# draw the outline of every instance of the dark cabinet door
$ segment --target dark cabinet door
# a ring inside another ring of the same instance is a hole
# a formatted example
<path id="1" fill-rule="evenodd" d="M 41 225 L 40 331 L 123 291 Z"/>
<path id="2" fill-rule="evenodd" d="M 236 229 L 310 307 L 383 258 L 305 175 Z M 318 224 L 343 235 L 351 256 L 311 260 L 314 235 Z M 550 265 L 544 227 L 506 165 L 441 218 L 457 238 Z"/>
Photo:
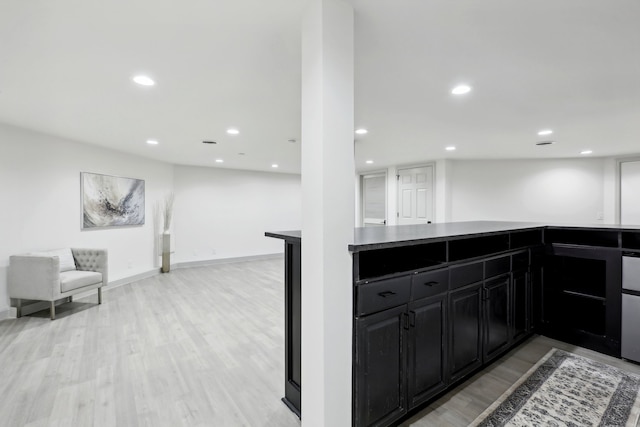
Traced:
<path id="1" fill-rule="evenodd" d="M 356 350 L 354 371 L 355 377 L 355 399 L 354 422 L 355 426 L 370 426 L 387 425 L 407 412 L 406 395 L 406 355 L 404 350 L 406 333 L 409 326 L 407 310 L 408 306 L 404 305 L 368 316 L 356 319 Z"/>
<path id="2" fill-rule="evenodd" d="M 408 384 L 409 408 L 416 406 L 443 390 L 448 385 L 447 370 L 447 293 L 420 300 L 409 305 L 409 325 L 410 323 L 408 346 Z"/>
<path id="3" fill-rule="evenodd" d="M 503 350 L 507 348 L 510 342 L 509 317 L 509 291 L 510 279 L 509 274 L 498 278 L 486 281 L 484 285 L 484 310 L 485 314 L 484 343 L 483 347 L 484 351 L 484 360 L 487 361 L 500 354 Z"/>
<path id="4" fill-rule="evenodd" d="M 449 313 L 450 373 L 452 382 L 460 378 L 469 372 L 479 367 L 482 363 L 482 331 L 481 290 L 482 292 L 481 282 L 474 284 L 449 293 Z"/>
<path id="5" fill-rule="evenodd" d="M 531 301 L 531 317 L 530 322 L 531 326 L 531 330 L 541 334 L 544 328 L 543 321 L 543 283 L 544 261 L 545 258 L 543 249 L 535 248 L 532 252 L 529 280 Z"/>
<path id="6" fill-rule="evenodd" d="M 512 339 L 515 341 L 520 339 L 527 335 L 531 330 L 530 301 L 530 285 L 529 274 L 525 271 L 520 271 L 512 274 Z"/>

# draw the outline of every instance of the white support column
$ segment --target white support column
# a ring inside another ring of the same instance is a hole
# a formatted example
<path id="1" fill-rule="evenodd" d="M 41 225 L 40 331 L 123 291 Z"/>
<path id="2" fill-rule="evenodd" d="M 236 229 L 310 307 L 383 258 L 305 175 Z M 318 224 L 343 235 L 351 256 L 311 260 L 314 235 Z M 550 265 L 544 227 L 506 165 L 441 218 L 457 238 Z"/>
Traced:
<path id="1" fill-rule="evenodd" d="M 342 427 L 351 426 L 352 348 L 352 259 L 347 247 L 353 238 L 354 216 L 354 144 L 353 7 L 344 0 L 309 0 L 302 26 L 302 290 L 302 403 L 302 426 Z"/>

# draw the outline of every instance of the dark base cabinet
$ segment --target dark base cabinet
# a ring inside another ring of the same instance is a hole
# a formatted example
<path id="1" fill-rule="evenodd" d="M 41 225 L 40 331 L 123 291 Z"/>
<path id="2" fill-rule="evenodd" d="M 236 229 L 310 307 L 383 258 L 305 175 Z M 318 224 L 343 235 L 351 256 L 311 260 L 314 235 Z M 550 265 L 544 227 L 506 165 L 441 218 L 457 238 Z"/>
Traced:
<path id="1" fill-rule="evenodd" d="M 500 356 L 534 332 L 611 355 L 620 357 L 622 291 L 621 286 L 622 252 L 626 250 L 640 251 L 640 230 L 611 226 L 599 227 L 516 226 L 506 223 L 473 222 L 401 227 L 382 227 L 355 230 L 355 244 L 348 246 L 353 254 L 353 426 L 360 427 L 392 425 Z M 300 408 L 300 318 L 301 314 L 300 249 L 301 235 L 298 231 L 266 234 L 285 239 L 285 401 L 298 415 Z"/>
<path id="2" fill-rule="evenodd" d="M 354 411 L 354 424 L 358 426 L 379 426 L 386 425 L 404 415 L 407 410 L 406 399 L 406 359 L 405 354 L 406 328 L 408 324 L 406 305 L 363 317 L 356 320 L 356 336 L 355 363 L 358 368 L 354 375 L 355 406 Z"/>
<path id="3" fill-rule="evenodd" d="M 512 307 L 511 314 L 512 322 L 511 337 L 514 342 L 519 341 L 528 335 L 532 329 L 531 315 L 532 301 L 530 274 L 526 271 L 517 271 L 512 274 L 511 281 L 511 293 Z"/>
<path id="4" fill-rule="evenodd" d="M 541 332 L 548 336 L 608 354 L 620 358 L 621 310 L 621 254 L 618 249 L 568 246 L 554 244 L 548 248 L 544 270 L 542 294 Z"/>
<path id="5" fill-rule="evenodd" d="M 510 329 L 509 309 L 510 295 L 510 279 L 509 275 L 505 275 L 485 282 L 483 291 L 484 295 L 484 331 L 483 354 L 483 361 L 488 362 L 503 353 L 508 347 L 511 342 Z"/>
<path id="6" fill-rule="evenodd" d="M 477 283 L 451 292 L 449 297 L 450 313 L 450 364 L 451 380 L 455 381 L 482 365 L 482 312 L 481 308 L 482 298 L 482 283 Z"/>
<path id="7" fill-rule="evenodd" d="M 448 382 L 446 366 L 447 348 L 446 318 L 447 296 L 446 293 L 355 319 L 356 347 L 354 381 L 355 386 L 354 425 L 361 426 L 381 426 L 386 425 L 406 414 L 408 410 L 426 401 L 446 388 Z"/>
<path id="8" fill-rule="evenodd" d="M 285 242 L 285 249 L 285 302 L 285 396 L 281 399 L 299 418 L 301 411 L 301 248 L 299 242 Z"/>
<path id="9" fill-rule="evenodd" d="M 408 386 L 409 408 L 412 408 L 424 402 L 445 389 L 448 384 L 447 353 L 448 340 L 447 327 L 447 293 L 417 301 L 409 305 L 409 322 L 408 359 Z"/>
<path id="10" fill-rule="evenodd" d="M 530 317 L 529 250 L 521 250 L 481 260 L 407 275 L 396 275 L 387 279 L 361 281 L 356 288 L 355 320 L 354 399 L 354 426 L 385 426 L 391 424 L 470 374 L 506 352 L 517 340 L 525 338 L 531 331 Z M 512 264 L 520 269 L 516 272 L 512 271 Z"/>

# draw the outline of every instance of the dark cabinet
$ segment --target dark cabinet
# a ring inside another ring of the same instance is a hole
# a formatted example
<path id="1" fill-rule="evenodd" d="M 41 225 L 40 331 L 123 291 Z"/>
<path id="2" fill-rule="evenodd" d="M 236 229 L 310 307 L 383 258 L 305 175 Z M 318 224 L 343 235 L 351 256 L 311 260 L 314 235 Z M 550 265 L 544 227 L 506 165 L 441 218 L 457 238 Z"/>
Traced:
<path id="1" fill-rule="evenodd" d="M 285 291 L 285 394 L 283 400 L 290 409 L 299 416 L 301 411 L 301 248 L 299 242 L 285 242 L 285 281 L 286 285 Z"/>
<path id="2" fill-rule="evenodd" d="M 580 247 L 558 244 L 549 245 L 544 268 L 542 304 L 542 332 L 550 337 L 605 353 L 620 358 L 621 302 L 621 253 L 619 249 L 587 247 Z"/>
<path id="3" fill-rule="evenodd" d="M 511 283 L 512 311 L 511 309 L 512 325 L 512 340 L 517 341 L 526 336 L 531 330 L 531 296 L 530 277 L 528 271 L 517 271 L 512 274 Z"/>
<path id="4" fill-rule="evenodd" d="M 531 330 L 540 334 L 544 330 L 542 311 L 543 313 L 543 287 L 544 265 L 545 254 L 543 248 L 536 248 L 535 250 L 531 249 L 531 261 L 529 278 L 530 294 L 531 299 L 530 310 L 531 314 L 530 319 L 530 324 Z"/>
<path id="5" fill-rule="evenodd" d="M 482 365 L 482 329 L 482 312 L 481 308 L 482 300 L 482 281 L 449 293 L 449 321 L 450 369 L 451 381 L 454 381 Z"/>
<path id="6" fill-rule="evenodd" d="M 409 305 L 409 313 L 408 368 L 408 385 L 409 409 L 427 400 L 439 392 L 445 389 L 448 383 L 447 360 L 447 293 L 423 299 Z"/>
<path id="7" fill-rule="evenodd" d="M 529 275 L 529 250 L 519 250 L 511 253 L 437 269 L 393 276 L 377 280 L 364 280 L 357 283 L 355 290 L 354 418 L 353 423 L 355 427 L 391 425 L 412 410 L 427 402 L 455 382 L 462 379 L 486 363 L 506 352 L 515 341 L 525 337 L 531 332 L 531 290 Z"/>
<path id="8" fill-rule="evenodd" d="M 443 270 L 415 275 L 411 281 L 413 295 L 427 296 L 399 306 L 356 318 L 356 349 L 354 369 L 355 391 L 354 426 L 370 426 L 387 425 L 405 414 L 407 410 L 426 401 L 448 386 L 447 356 L 447 304 L 448 270 Z M 365 300 L 377 301 L 376 294 L 388 295 L 392 288 L 395 296 L 401 295 L 408 281 L 393 279 L 363 285 L 358 295 L 373 294 Z M 378 302 L 372 306 L 379 307 Z"/>
<path id="9" fill-rule="evenodd" d="M 359 426 L 368 426 L 387 425 L 407 412 L 406 389 L 406 363 L 405 350 L 406 330 L 408 323 L 407 305 L 404 305 L 375 314 L 356 319 L 355 391 L 354 425 Z"/>
<path id="10" fill-rule="evenodd" d="M 483 351 L 484 361 L 488 361 L 494 358 L 507 348 L 510 342 L 509 296 L 510 284 L 510 279 L 509 275 L 504 275 L 497 278 L 486 281 L 483 288 L 484 312 L 484 330 Z"/>

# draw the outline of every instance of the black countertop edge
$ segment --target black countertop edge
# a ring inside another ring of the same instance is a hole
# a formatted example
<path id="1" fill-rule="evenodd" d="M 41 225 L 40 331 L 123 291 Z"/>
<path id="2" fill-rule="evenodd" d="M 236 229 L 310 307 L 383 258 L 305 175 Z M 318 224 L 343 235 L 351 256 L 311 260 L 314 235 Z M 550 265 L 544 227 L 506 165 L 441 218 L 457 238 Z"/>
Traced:
<path id="1" fill-rule="evenodd" d="M 478 237 L 510 232 L 515 232 L 539 229 L 555 228 L 593 230 L 626 231 L 640 231 L 640 225 L 595 224 L 591 225 L 579 224 L 561 224 L 539 223 L 496 221 L 471 221 L 467 222 L 458 222 L 376 227 L 360 227 L 354 229 L 354 243 L 349 245 L 348 249 L 352 252 L 356 252 L 404 246 L 411 246 L 424 243 L 458 239 L 474 236 Z M 301 242 L 301 230 L 294 231 L 266 232 L 264 236 L 282 239 L 288 241 Z"/>
<path id="2" fill-rule="evenodd" d="M 404 239 L 400 239 L 392 241 L 366 243 L 362 242 L 352 244 L 347 247 L 352 252 L 356 252 L 405 246 L 412 246 L 427 243 L 434 243 L 444 241 L 450 241 L 473 237 L 479 237 L 503 234 L 509 232 L 528 231 L 537 229 L 542 230 L 546 227 L 542 225 L 530 225 L 532 226 L 507 228 L 507 229 L 476 231 L 471 232 L 467 231 L 453 231 L 444 235 L 424 236 L 417 236 Z"/>
<path id="3" fill-rule="evenodd" d="M 301 230 L 294 230 L 292 231 L 270 232 L 265 232 L 265 236 L 275 238 L 282 239 L 288 241 L 301 242 Z"/>

